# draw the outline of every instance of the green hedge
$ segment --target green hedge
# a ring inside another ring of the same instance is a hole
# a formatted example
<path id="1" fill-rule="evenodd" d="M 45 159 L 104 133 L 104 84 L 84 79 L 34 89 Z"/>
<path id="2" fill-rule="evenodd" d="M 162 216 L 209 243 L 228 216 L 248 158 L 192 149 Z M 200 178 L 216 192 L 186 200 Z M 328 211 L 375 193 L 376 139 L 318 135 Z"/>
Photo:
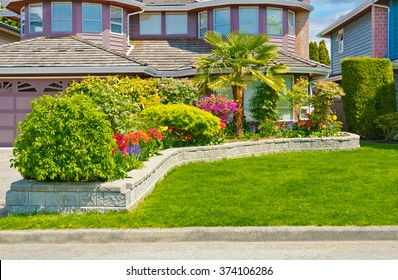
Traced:
<path id="1" fill-rule="evenodd" d="M 349 58 L 345 59 L 341 62 L 342 68 L 342 85 L 345 95 L 343 98 L 343 106 L 348 126 L 349 131 L 359 134 L 361 137 L 372 139 L 381 137 L 383 132 L 375 125 L 375 121 L 378 116 L 396 111 L 396 95 L 392 65 L 390 60 L 386 59 L 382 59 L 365 57 L 366 58 Z"/>
<path id="2" fill-rule="evenodd" d="M 18 128 L 22 133 L 15 139 L 13 153 L 15 157 L 12 161 L 12 166 L 18 168 L 19 172 L 26 178 L 42 181 L 65 181 L 69 182 L 86 181 L 108 181 L 123 177 L 123 170 L 118 170 L 113 152 L 116 145 L 111 127 L 104 114 L 98 111 L 95 105 L 88 97 L 79 95 L 66 97 L 44 95 L 32 101 L 32 112 L 28 114 L 27 118 L 21 122 Z"/>
<path id="3" fill-rule="evenodd" d="M 193 104 L 197 99 L 197 89 L 189 79 L 156 78 L 142 79 L 138 77 L 127 77 L 111 76 L 106 78 L 89 77 L 79 82 L 75 82 L 67 88 L 66 95 L 70 96 L 80 94 L 88 96 L 92 99 L 99 109 L 107 115 L 113 130 L 122 133 L 126 133 L 137 130 L 143 125 L 140 121 L 139 114 L 144 108 L 161 104 L 178 103 Z"/>
<path id="4" fill-rule="evenodd" d="M 191 135 L 194 139 L 205 143 L 211 138 L 216 136 L 220 131 L 221 119 L 208 112 L 204 111 L 193 106 L 182 104 L 169 104 L 167 105 L 161 105 L 148 108 L 143 111 L 141 115 L 145 120 L 152 123 L 154 122 L 158 127 L 165 126 L 169 129 L 174 129 L 179 133 Z"/>

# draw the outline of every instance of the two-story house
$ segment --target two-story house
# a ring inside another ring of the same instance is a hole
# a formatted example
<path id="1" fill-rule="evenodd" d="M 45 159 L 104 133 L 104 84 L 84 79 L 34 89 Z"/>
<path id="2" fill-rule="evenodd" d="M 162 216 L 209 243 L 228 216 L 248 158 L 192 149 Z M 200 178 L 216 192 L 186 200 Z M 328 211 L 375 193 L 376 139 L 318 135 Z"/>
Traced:
<path id="1" fill-rule="evenodd" d="M 326 28 L 318 34 L 318 36 L 331 39 L 331 61 L 332 71 L 330 80 L 341 81 L 341 60 L 348 57 L 361 57 L 365 56 L 391 59 L 394 68 L 396 87 L 398 90 L 398 0 L 367 0 L 361 5 Z"/>
<path id="2" fill-rule="evenodd" d="M 30 110 L 29 101 L 42 94 L 51 94 L 64 90 L 72 80 L 79 80 L 89 75 L 104 76 L 115 74 L 146 77 L 191 77 L 197 73 L 193 63 L 196 58 L 211 53 L 211 48 L 202 40 L 206 31 L 213 30 L 225 35 L 234 30 L 239 30 L 254 34 L 264 33 L 269 34 L 271 42 L 279 46 L 279 57 L 271 63 L 283 63 L 291 69 L 283 76 L 289 89 L 300 76 L 310 80 L 326 77 L 330 71 L 327 66 L 308 59 L 309 25 L 309 14 L 313 9 L 309 0 L 179 0 L 61 0 L 5 0 L 4 5 L 10 10 L 19 14 L 21 19 L 21 41 L 0 46 L 0 146 L 10 146 L 17 134 L 16 125 Z M 288 108 L 288 104 L 281 104 L 280 109 L 283 119 L 288 120 L 293 119 L 293 112 Z M 245 106 L 254 88 L 250 87 L 245 94 Z"/>

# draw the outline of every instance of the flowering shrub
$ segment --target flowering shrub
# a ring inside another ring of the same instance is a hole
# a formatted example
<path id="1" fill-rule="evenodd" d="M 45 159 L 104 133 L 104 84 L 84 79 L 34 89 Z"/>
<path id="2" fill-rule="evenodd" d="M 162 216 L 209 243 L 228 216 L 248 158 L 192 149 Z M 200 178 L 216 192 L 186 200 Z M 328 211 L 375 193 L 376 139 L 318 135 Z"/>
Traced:
<path id="1" fill-rule="evenodd" d="M 300 120 L 293 125 L 293 131 L 295 130 L 298 137 L 310 136 L 311 137 L 320 137 L 335 136 L 340 134 L 341 126 L 341 122 L 337 121 L 337 116 L 335 115 L 331 116 L 329 121 L 327 119 L 325 123 L 319 122 L 317 118 L 314 118 L 314 115 L 306 114 L 308 119 L 304 120 Z"/>
<path id="2" fill-rule="evenodd" d="M 232 115 L 237 109 L 237 105 L 234 101 L 228 100 L 228 97 L 223 95 L 218 95 L 216 96 L 212 95 L 202 99 L 195 103 L 196 107 L 203 110 L 211 113 L 216 116 L 220 118 L 224 124 L 228 123 Z"/>

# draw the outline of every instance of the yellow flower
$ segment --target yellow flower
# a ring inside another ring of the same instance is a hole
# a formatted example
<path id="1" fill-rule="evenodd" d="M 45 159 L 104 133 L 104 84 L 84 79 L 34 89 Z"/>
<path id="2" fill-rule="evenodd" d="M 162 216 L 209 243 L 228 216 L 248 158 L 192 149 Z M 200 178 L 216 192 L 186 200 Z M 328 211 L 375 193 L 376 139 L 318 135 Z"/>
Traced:
<path id="1" fill-rule="evenodd" d="M 332 118 L 335 122 L 337 120 L 337 116 L 335 115 L 333 115 Z"/>
<path id="2" fill-rule="evenodd" d="M 168 129 L 168 127 L 166 126 L 161 126 L 158 128 L 158 132 L 162 134 L 163 133 L 167 131 Z"/>

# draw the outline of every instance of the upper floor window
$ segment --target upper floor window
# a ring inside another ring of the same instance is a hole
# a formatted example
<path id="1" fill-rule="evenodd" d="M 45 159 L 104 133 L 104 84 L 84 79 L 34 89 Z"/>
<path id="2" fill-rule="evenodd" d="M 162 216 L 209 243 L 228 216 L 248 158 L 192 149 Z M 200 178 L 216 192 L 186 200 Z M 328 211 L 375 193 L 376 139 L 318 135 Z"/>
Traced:
<path id="1" fill-rule="evenodd" d="M 102 5 L 100 4 L 83 3 L 82 6 L 82 31 L 85 32 L 100 33 L 102 30 Z"/>
<path id="2" fill-rule="evenodd" d="M 187 34 L 188 32 L 188 20 L 187 13 L 166 13 L 166 34 Z"/>
<path id="3" fill-rule="evenodd" d="M 226 9 L 215 9 L 214 12 L 214 30 L 222 35 L 226 35 L 230 33 L 230 9 L 228 8 L 224 8 Z"/>
<path id="4" fill-rule="evenodd" d="M 250 34 L 259 34 L 259 15 L 258 8 L 256 7 L 240 7 L 239 10 L 239 30 Z"/>
<path id="5" fill-rule="evenodd" d="M 205 33 L 207 32 L 208 28 L 208 16 L 207 12 L 202 12 L 198 14 L 198 32 L 199 38 L 203 38 Z"/>
<path id="6" fill-rule="evenodd" d="M 283 11 L 282 9 L 274 8 L 267 8 L 267 33 L 271 35 L 282 35 L 283 33 Z"/>
<path id="7" fill-rule="evenodd" d="M 118 7 L 111 6 L 110 11 L 110 25 L 111 33 L 122 34 L 123 32 L 123 9 Z"/>
<path id="8" fill-rule="evenodd" d="M 43 30 L 43 6 L 42 2 L 37 4 L 33 4 L 29 5 L 29 32 L 32 33 L 42 32 Z"/>
<path id="9" fill-rule="evenodd" d="M 162 34 L 161 25 L 161 13 L 145 13 L 140 15 L 140 34 L 143 35 L 160 35 Z"/>
<path id="10" fill-rule="evenodd" d="M 25 33 L 25 7 L 23 7 L 22 9 L 21 7 L 20 16 L 20 31 L 21 35 L 24 35 Z"/>
<path id="11" fill-rule="evenodd" d="M 288 34 L 292 36 L 293 36 L 297 35 L 294 33 L 296 32 L 295 29 L 295 12 L 291 11 L 289 11 L 288 14 Z"/>
<path id="12" fill-rule="evenodd" d="M 52 30 L 54 31 L 65 32 L 71 32 L 72 30 L 72 3 L 68 2 L 69 3 L 63 2 L 53 2 L 52 5 Z"/>
<path id="13" fill-rule="evenodd" d="M 338 43 L 338 49 L 339 53 L 343 52 L 344 50 L 344 30 L 342 29 L 338 31 L 337 41 Z"/>

